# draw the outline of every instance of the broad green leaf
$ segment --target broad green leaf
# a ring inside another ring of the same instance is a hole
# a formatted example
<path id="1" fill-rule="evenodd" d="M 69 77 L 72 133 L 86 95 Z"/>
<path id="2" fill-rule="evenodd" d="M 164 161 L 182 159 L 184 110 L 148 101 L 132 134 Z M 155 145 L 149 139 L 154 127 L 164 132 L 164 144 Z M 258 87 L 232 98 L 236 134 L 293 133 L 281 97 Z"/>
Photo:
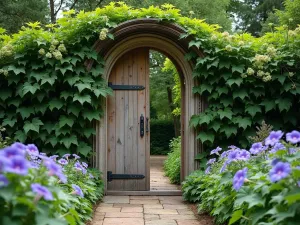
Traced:
<path id="1" fill-rule="evenodd" d="M 49 103 L 49 108 L 51 111 L 56 108 L 57 109 L 59 110 L 60 109 L 64 106 L 63 100 L 62 102 L 60 99 L 53 98 L 55 99 L 52 99 Z"/>
<path id="2" fill-rule="evenodd" d="M 42 85 L 46 83 L 50 84 L 52 86 L 55 82 L 57 78 L 58 77 L 53 75 L 50 77 L 51 76 L 43 78 L 41 82 L 41 86 Z"/>
<path id="3" fill-rule="evenodd" d="M 260 105 L 265 106 L 265 112 L 267 112 L 273 109 L 275 109 L 276 105 L 275 100 L 271 100 L 265 99 L 265 101 L 264 99 Z"/>
<path id="4" fill-rule="evenodd" d="M 277 104 L 280 111 L 281 112 L 285 110 L 288 111 L 292 105 L 292 103 L 291 99 L 287 98 L 282 98 L 284 99 L 278 99 L 276 100 L 276 104 Z"/>
<path id="5" fill-rule="evenodd" d="M 6 89 L 2 89 L 1 87 L 0 92 L 0 99 L 4 101 L 8 98 L 11 97 L 12 97 L 12 90 Z"/>
<path id="6" fill-rule="evenodd" d="M 249 105 L 247 106 L 246 107 L 245 112 L 248 112 L 253 118 L 257 113 L 261 113 L 261 107 L 258 105 Z"/>
<path id="7" fill-rule="evenodd" d="M 17 109 L 17 113 L 20 113 L 21 117 L 24 119 L 28 118 L 31 114 L 34 114 L 34 108 L 32 107 L 21 107 Z"/>
<path id="8" fill-rule="evenodd" d="M 40 87 L 38 83 L 35 83 L 31 85 L 29 82 L 25 82 L 27 83 L 24 83 L 22 90 L 22 93 L 21 97 L 25 96 L 27 93 L 31 93 L 33 96 L 36 92 L 36 91 L 40 89 Z"/>
<path id="9" fill-rule="evenodd" d="M 74 104 L 67 106 L 67 112 L 70 113 L 71 113 L 77 117 L 78 117 L 79 114 L 81 110 L 81 107 L 79 107 Z"/>
<path id="10" fill-rule="evenodd" d="M 96 133 L 96 132 L 95 128 L 84 128 L 83 133 L 86 138 L 88 138 L 92 135 L 95 135 Z"/>
<path id="11" fill-rule="evenodd" d="M 239 98 L 242 100 L 244 100 L 248 95 L 247 91 L 244 89 L 237 89 L 239 90 L 235 90 L 233 93 L 233 97 L 234 99 Z"/>
<path id="12" fill-rule="evenodd" d="M 46 143 L 49 143 L 53 146 L 51 147 L 55 147 L 56 146 L 58 142 L 58 138 L 54 136 L 50 136 L 46 141 Z"/>
<path id="13" fill-rule="evenodd" d="M 92 147 L 83 142 L 80 142 L 79 147 L 78 145 L 77 152 L 78 152 L 85 156 L 86 158 L 89 153 L 92 153 Z"/>
<path id="14" fill-rule="evenodd" d="M 229 221 L 229 225 L 230 225 L 236 222 L 241 219 L 243 214 L 243 210 L 236 210 L 238 211 L 234 211 L 234 213 L 232 215 L 230 220 Z"/>
<path id="15" fill-rule="evenodd" d="M 229 98 L 225 97 L 227 98 L 224 97 L 222 99 L 221 97 L 220 103 L 222 103 L 224 107 L 228 107 L 228 106 L 233 104 L 233 100 Z"/>
<path id="16" fill-rule="evenodd" d="M 224 132 L 227 138 L 228 138 L 234 134 L 235 136 L 237 133 L 237 128 L 233 126 L 223 125 L 225 126 L 221 127 L 220 132 Z"/>
<path id="17" fill-rule="evenodd" d="M 54 124 L 52 123 L 48 123 L 50 122 L 46 123 L 42 126 L 42 128 L 40 129 L 45 130 L 46 130 L 48 134 L 52 134 L 51 133 L 54 127 Z"/>
<path id="18" fill-rule="evenodd" d="M 55 70 L 59 70 L 63 75 L 65 74 L 67 70 L 72 71 L 73 71 L 73 69 L 72 65 L 68 64 L 70 65 L 62 66 L 63 65 L 59 66 L 57 66 L 56 65 Z"/>
<path id="19" fill-rule="evenodd" d="M 237 72 L 241 74 L 242 73 L 243 73 L 245 66 L 242 64 L 238 64 L 240 65 L 232 65 L 232 73 Z"/>
<path id="20" fill-rule="evenodd" d="M 208 142 L 213 143 L 215 137 L 213 133 L 211 132 L 207 132 L 201 131 L 199 135 L 198 134 L 197 139 L 200 139 L 202 143 L 205 143 L 206 141 L 210 141 Z"/>
<path id="21" fill-rule="evenodd" d="M 10 65 L 7 69 L 9 71 L 13 71 L 15 75 L 17 75 L 21 73 L 24 73 L 25 75 L 25 68 L 23 67 L 15 67 L 14 65 Z"/>
<path id="22" fill-rule="evenodd" d="M 80 77 L 78 76 L 67 75 L 69 76 L 65 77 L 65 82 L 66 82 L 71 86 L 73 86 L 76 82 L 80 80 Z"/>
<path id="23" fill-rule="evenodd" d="M 92 50 L 87 52 L 86 53 L 87 58 L 97 60 L 98 54 L 96 51 Z"/>
<path id="24" fill-rule="evenodd" d="M 237 84 L 235 85 L 240 86 L 243 81 L 244 80 L 240 77 L 236 78 L 229 79 L 226 81 L 226 85 L 227 83 L 229 87 L 230 85 L 230 88 L 233 84 Z"/>
<path id="25" fill-rule="evenodd" d="M 223 61 L 223 60 L 219 62 L 219 69 L 225 68 L 229 69 L 231 64 L 231 63 L 227 61 Z"/>
<path id="26" fill-rule="evenodd" d="M 222 94 L 228 94 L 228 90 L 229 91 L 227 87 L 225 86 L 221 87 L 219 87 L 218 86 L 217 91 L 220 97 Z"/>
<path id="27" fill-rule="evenodd" d="M 71 92 L 66 91 L 62 91 L 60 95 L 60 98 L 66 100 L 70 97 L 73 97 L 73 93 Z"/>
<path id="28" fill-rule="evenodd" d="M 72 117 L 68 116 L 68 117 L 63 115 L 61 117 L 60 115 L 59 122 L 59 128 L 61 128 L 65 126 L 65 125 L 69 125 L 67 126 L 72 127 L 74 123 L 74 119 Z"/>
<path id="29" fill-rule="evenodd" d="M 239 127 L 243 128 L 244 130 L 248 127 L 251 127 L 252 122 L 251 118 L 247 117 L 243 117 L 245 118 L 238 116 L 240 117 L 233 118 L 233 120 L 232 120 L 234 123 L 239 125 Z"/>
<path id="30" fill-rule="evenodd" d="M 88 83 L 79 83 L 74 85 L 78 88 L 80 94 L 84 89 L 86 89 L 90 90 L 91 89 L 91 85 Z"/>
<path id="31" fill-rule="evenodd" d="M 243 187 L 237 194 L 237 196 L 235 202 L 235 206 L 240 206 L 245 203 L 249 204 L 248 205 L 248 209 L 250 209 L 255 206 L 264 206 L 265 204 L 265 199 L 257 193 L 250 191 L 249 187 Z"/>
<path id="32" fill-rule="evenodd" d="M 26 134 L 30 131 L 34 131 L 38 133 L 41 125 L 43 125 L 43 123 L 40 119 L 36 118 L 34 118 L 31 122 L 27 121 L 26 120 L 23 128 Z"/>
<path id="33" fill-rule="evenodd" d="M 27 138 L 27 136 L 23 131 L 19 130 L 15 132 L 14 139 L 22 143 L 26 143 L 25 142 Z"/>
<path id="34" fill-rule="evenodd" d="M 31 71 L 29 75 L 31 77 L 35 78 L 38 83 L 44 76 L 44 74 L 40 72 L 35 71 Z"/>
<path id="35" fill-rule="evenodd" d="M 190 126 L 195 127 L 199 125 L 200 118 L 199 115 L 193 115 L 190 120 Z"/>
<path id="36" fill-rule="evenodd" d="M 100 89 L 101 88 L 97 89 L 94 89 L 93 92 L 97 98 L 101 95 L 101 96 L 105 97 L 112 94 L 113 92 L 111 88 L 104 88 Z"/>
<path id="37" fill-rule="evenodd" d="M 298 192 L 299 193 L 290 194 L 286 196 L 285 197 L 285 201 L 286 199 L 289 205 L 290 205 L 298 201 L 300 201 L 300 193 Z"/>
<path id="38" fill-rule="evenodd" d="M 210 114 L 203 113 L 199 115 L 200 121 L 199 119 L 199 123 L 200 125 L 205 124 L 209 124 L 213 119 L 212 115 Z"/>
<path id="39" fill-rule="evenodd" d="M 214 119 L 208 126 L 209 129 L 212 129 L 216 132 L 220 129 L 221 125 L 221 123 L 217 120 Z"/>
<path id="40" fill-rule="evenodd" d="M 75 94 L 73 98 L 73 101 L 77 101 L 81 103 L 83 105 L 85 102 L 90 103 L 91 103 L 91 97 L 88 95 L 83 95 Z"/>
<path id="41" fill-rule="evenodd" d="M 233 115 L 233 112 L 228 108 L 223 109 L 225 110 L 218 110 L 217 112 L 219 115 L 221 120 L 226 117 L 227 118 L 231 120 Z"/>
<path id="42" fill-rule="evenodd" d="M 15 123 L 16 125 L 17 119 L 15 118 L 7 118 L 3 120 L 2 125 L 3 126 L 5 127 L 6 126 L 14 127 Z"/>
<path id="43" fill-rule="evenodd" d="M 84 118 L 90 120 L 88 121 L 97 120 L 97 122 L 100 118 L 101 113 L 99 109 L 99 111 L 94 111 L 84 110 L 82 114 Z"/>
<path id="44" fill-rule="evenodd" d="M 78 144 L 77 137 L 74 135 L 70 135 L 72 136 L 67 136 L 61 139 L 60 142 L 62 144 L 67 148 L 71 148 L 69 147 L 73 144 L 77 146 L 78 146 Z"/>

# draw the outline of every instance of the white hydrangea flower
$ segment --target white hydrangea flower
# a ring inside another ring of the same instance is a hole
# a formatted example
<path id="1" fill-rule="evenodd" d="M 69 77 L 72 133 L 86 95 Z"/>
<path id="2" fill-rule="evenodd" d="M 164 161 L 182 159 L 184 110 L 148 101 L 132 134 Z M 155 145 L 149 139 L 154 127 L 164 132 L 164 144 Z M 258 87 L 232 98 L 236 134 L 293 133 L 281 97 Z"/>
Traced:
<path id="1" fill-rule="evenodd" d="M 248 68 L 246 72 L 248 76 L 249 75 L 254 75 L 255 71 L 251 68 Z"/>
<path id="2" fill-rule="evenodd" d="M 46 53 L 44 49 L 42 48 L 37 52 L 41 55 L 45 55 Z"/>
<path id="3" fill-rule="evenodd" d="M 48 58 L 52 58 L 52 55 L 49 51 L 45 56 Z"/>
<path id="4" fill-rule="evenodd" d="M 58 60 L 61 60 L 62 59 L 62 55 L 60 51 L 57 50 L 53 52 L 53 56 Z"/>
<path id="5" fill-rule="evenodd" d="M 227 52 L 228 51 L 231 52 L 232 50 L 232 46 L 231 45 L 227 45 L 225 48 Z"/>
<path id="6" fill-rule="evenodd" d="M 101 40 L 105 40 L 107 36 L 108 30 L 107 28 L 103 28 L 100 33 L 99 35 L 99 39 Z"/>

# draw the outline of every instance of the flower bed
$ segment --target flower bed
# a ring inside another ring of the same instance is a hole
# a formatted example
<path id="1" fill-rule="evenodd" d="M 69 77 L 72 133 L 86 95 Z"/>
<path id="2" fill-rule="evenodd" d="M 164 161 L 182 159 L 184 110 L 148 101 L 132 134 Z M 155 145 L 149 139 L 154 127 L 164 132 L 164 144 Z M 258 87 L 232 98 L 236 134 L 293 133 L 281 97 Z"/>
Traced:
<path id="1" fill-rule="evenodd" d="M 40 153 L 37 147 L 32 144 L 25 145 L 21 143 L 15 143 L 10 146 L 0 150 L 0 203 L 1 207 L 0 214 L 0 224 L 33 225 L 46 225 L 83 224 L 91 218 L 94 203 L 102 197 L 103 189 L 103 183 L 98 172 L 88 168 L 87 163 L 78 161 L 80 157 L 75 154 L 66 154 L 60 159 L 55 155 L 48 157 L 45 153 Z"/>
<path id="2" fill-rule="evenodd" d="M 189 176 L 183 184 L 184 199 L 194 202 L 199 202 L 198 208 L 200 212 L 209 212 L 214 216 L 217 223 L 241 224 L 254 225 L 254 224 L 275 225 L 299 224 L 300 208 L 300 132 L 296 131 L 286 134 L 285 140 L 281 139 L 285 134 L 281 131 L 272 131 L 266 139 L 261 142 L 253 143 L 249 151 L 233 146 L 229 146 L 229 150 L 223 151 L 219 147 L 211 151 L 211 155 L 216 156 L 208 161 L 208 166 L 205 172 L 201 171 L 197 171 Z"/>

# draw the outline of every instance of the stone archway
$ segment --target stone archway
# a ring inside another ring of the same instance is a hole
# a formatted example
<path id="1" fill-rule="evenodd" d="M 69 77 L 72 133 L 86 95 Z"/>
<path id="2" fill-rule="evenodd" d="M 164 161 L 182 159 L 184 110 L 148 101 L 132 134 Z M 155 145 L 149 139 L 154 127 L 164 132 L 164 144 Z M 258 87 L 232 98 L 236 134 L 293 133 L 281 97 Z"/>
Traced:
<path id="1" fill-rule="evenodd" d="M 188 44 L 188 40 L 180 39 L 180 35 L 185 33 L 183 28 L 174 24 L 162 23 L 155 19 L 137 19 L 122 23 L 117 27 L 109 32 L 114 35 L 114 40 L 98 41 L 95 43 L 94 47 L 99 54 L 103 56 L 106 63 L 103 77 L 107 80 L 112 69 L 115 63 L 123 54 L 136 48 L 145 47 L 159 51 L 169 57 L 175 65 L 181 77 L 182 87 L 182 111 L 181 122 L 182 142 L 181 175 L 181 180 L 193 171 L 198 168 L 195 158 L 196 154 L 202 151 L 202 146 L 196 139 L 196 132 L 193 128 L 189 127 L 189 121 L 192 115 L 202 112 L 205 108 L 205 103 L 200 96 L 192 94 L 192 89 L 196 84 L 192 76 L 193 64 L 185 59 L 185 54 L 189 52 Z M 106 181 L 107 161 L 107 118 L 106 113 L 96 127 L 96 137 L 94 141 L 94 147 L 95 155 L 93 159 L 94 165 L 101 170 Z M 193 49 L 198 55 L 203 56 L 202 52 L 197 49 Z M 104 100 L 104 108 L 106 105 L 106 100 Z M 106 112 L 106 107 L 104 111 Z"/>

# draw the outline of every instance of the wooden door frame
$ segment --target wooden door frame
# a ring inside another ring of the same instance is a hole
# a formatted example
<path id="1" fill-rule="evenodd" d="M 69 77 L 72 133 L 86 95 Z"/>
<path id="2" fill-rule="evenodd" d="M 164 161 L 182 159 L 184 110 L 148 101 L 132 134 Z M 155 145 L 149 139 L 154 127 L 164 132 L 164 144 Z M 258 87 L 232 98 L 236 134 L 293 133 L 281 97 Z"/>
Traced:
<path id="1" fill-rule="evenodd" d="M 181 77 L 181 91 L 182 95 L 181 110 L 181 132 L 182 136 L 181 155 L 181 180 L 199 167 L 198 163 L 195 160 L 195 156 L 199 153 L 203 151 L 203 147 L 196 139 L 198 131 L 189 126 L 189 121 L 192 115 L 201 113 L 206 107 L 205 101 L 198 95 L 192 94 L 192 88 L 197 85 L 197 81 L 193 78 L 192 74 L 194 63 L 185 59 L 185 56 L 191 49 L 203 58 L 203 53 L 197 48 L 189 49 L 188 44 L 189 40 L 184 39 L 180 39 L 181 34 L 185 33 L 184 29 L 178 25 L 172 24 L 162 23 L 155 19 L 137 19 L 125 22 L 109 32 L 114 35 L 114 40 L 98 41 L 95 43 L 94 48 L 100 55 L 104 56 L 105 66 L 103 78 L 108 81 L 109 75 L 114 65 L 123 54 L 136 48 L 142 48 L 144 47 L 159 51 L 169 57 L 175 65 Z M 107 100 L 103 99 L 104 115 L 99 123 L 96 124 L 96 135 L 94 139 L 94 156 L 92 160 L 94 166 L 103 172 L 103 178 L 105 182 L 105 191 L 107 191 L 106 172 L 107 174 L 107 117 L 106 108 Z M 92 65 L 92 61 L 87 64 L 88 69 Z M 148 193 L 140 193 L 144 195 Z"/>

